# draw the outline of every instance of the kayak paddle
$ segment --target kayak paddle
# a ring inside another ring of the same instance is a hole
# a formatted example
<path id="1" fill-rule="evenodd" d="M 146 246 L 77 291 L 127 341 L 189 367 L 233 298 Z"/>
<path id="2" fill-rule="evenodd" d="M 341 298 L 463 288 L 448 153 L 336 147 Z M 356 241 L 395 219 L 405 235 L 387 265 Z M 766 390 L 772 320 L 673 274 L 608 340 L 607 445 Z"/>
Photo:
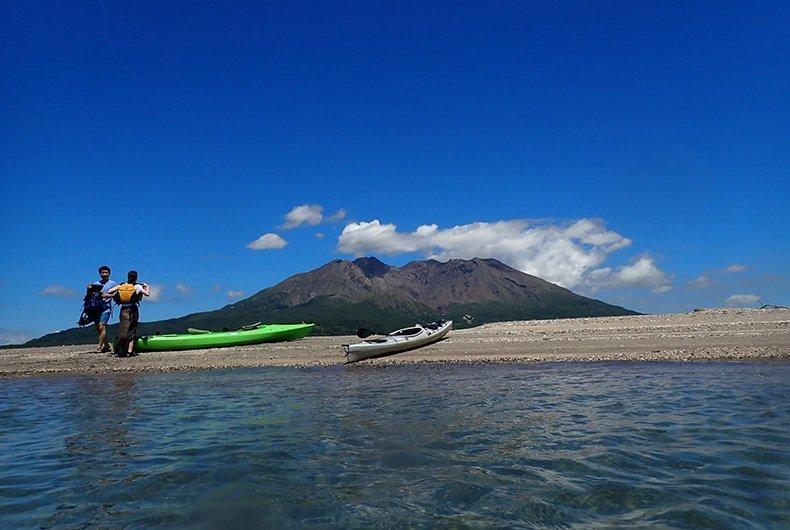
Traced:
<path id="1" fill-rule="evenodd" d="M 383 333 L 375 331 L 365 328 L 360 328 L 359 330 L 358 328 L 356 335 L 360 338 L 366 338 L 372 335 L 387 335 L 387 333 Z"/>

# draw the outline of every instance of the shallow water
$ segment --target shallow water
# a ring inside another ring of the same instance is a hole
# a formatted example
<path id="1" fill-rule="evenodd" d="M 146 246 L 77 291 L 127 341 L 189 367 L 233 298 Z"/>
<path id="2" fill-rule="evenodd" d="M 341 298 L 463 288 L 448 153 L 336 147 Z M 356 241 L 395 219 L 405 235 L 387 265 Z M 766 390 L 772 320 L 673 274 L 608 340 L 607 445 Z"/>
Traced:
<path id="1" fill-rule="evenodd" d="M 188 373 L 51 377 L 0 380 L 0 528 L 192 526 L 200 528 L 369 527 L 570 527 L 787 528 L 790 524 L 790 363 L 556 363 L 527 365 L 465 365 L 361 366 L 307 369 L 278 368 Z"/>

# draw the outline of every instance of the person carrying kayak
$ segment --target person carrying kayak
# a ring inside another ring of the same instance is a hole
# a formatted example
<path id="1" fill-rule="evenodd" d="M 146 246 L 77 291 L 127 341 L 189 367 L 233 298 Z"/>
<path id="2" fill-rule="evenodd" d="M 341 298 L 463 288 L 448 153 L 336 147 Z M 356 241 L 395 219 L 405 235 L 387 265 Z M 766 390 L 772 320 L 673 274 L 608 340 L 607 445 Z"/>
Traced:
<path id="1" fill-rule="evenodd" d="M 107 336 L 106 327 L 112 315 L 112 300 L 103 297 L 103 304 L 101 308 L 101 312 L 97 315 L 91 315 L 87 318 L 93 319 L 98 336 L 98 341 L 97 352 L 110 352 L 110 345 Z M 99 290 L 103 295 L 118 284 L 110 279 L 111 269 L 106 265 L 102 265 L 98 270 L 100 277 L 98 281 L 87 284 L 87 290 L 89 294 L 92 290 Z M 86 324 L 90 323 L 89 319 Z"/>
<path id="2" fill-rule="evenodd" d="M 139 319 L 139 304 L 144 296 L 150 296 L 150 289 L 146 283 L 137 284 L 138 274 L 135 270 L 130 270 L 127 275 L 127 282 L 115 286 L 102 295 L 106 298 L 112 298 L 120 307 L 119 318 L 118 341 L 116 353 L 120 357 L 134 355 L 137 327 Z"/>

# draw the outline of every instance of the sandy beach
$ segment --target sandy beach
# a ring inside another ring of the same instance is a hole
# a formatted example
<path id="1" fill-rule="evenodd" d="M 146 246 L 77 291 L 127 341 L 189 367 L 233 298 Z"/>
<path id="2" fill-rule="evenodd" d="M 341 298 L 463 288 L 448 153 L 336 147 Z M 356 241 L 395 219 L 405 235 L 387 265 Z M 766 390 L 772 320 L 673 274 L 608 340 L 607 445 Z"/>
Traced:
<path id="1" fill-rule="evenodd" d="M 790 309 L 712 309 L 679 314 L 525 321 L 493 323 L 470 329 L 452 331 L 444 341 L 415 351 L 349 365 L 349 369 L 357 366 L 427 362 L 541 362 L 564 361 L 628 361 L 790 360 Z M 94 345 L 0 350 L 0 376 L 18 376 L 65 373 L 155 372 L 267 366 L 286 366 L 297 367 L 343 365 L 344 359 L 340 345 L 360 340 L 352 336 L 310 337 L 293 342 L 178 352 L 144 353 L 132 358 L 119 358 L 93 352 Z"/>

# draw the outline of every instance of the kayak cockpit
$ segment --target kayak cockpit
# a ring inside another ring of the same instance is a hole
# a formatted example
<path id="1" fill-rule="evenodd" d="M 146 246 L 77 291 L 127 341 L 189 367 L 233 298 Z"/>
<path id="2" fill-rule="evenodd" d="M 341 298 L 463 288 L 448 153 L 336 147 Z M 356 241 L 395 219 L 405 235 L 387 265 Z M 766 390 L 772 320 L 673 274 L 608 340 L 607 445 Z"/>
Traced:
<path id="1" fill-rule="evenodd" d="M 422 325 L 417 327 L 406 328 L 399 330 L 395 331 L 387 335 L 391 337 L 404 336 L 415 335 L 421 333 L 423 329 Z"/>

